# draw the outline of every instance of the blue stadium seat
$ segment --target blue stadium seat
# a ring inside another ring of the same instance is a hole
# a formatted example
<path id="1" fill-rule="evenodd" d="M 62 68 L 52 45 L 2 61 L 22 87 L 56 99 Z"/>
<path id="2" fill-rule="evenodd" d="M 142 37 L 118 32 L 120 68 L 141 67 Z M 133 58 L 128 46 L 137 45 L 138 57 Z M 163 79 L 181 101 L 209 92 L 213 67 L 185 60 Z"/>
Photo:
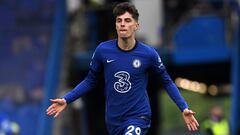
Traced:
<path id="1" fill-rule="evenodd" d="M 46 64 L 47 60 L 50 35 L 51 34 L 54 15 L 54 7 L 56 0 L 20 0 L 22 1 L 14 0 L 2 0 L 0 6 L 0 61 L 1 59 L 0 68 L 0 85 L 15 84 L 19 84 L 25 90 L 22 90 L 26 93 L 25 97 L 30 96 L 26 94 L 30 94 L 34 87 L 35 88 L 39 86 L 41 88 L 43 87 Z M 22 105 L 19 107 L 9 105 L 2 101 L 0 96 L 0 112 L 3 111 L 8 113 L 12 119 L 16 120 L 19 123 L 21 132 L 20 135 L 37 135 L 37 124 L 39 113 L 41 106 L 38 104 L 31 104 L 31 101 L 26 100 L 26 104 Z"/>
<path id="2" fill-rule="evenodd" d="M 5 6 L 0 6 L 0 23 L 1 21 L 0 26 L 0 32 L 9 31 L 7 30 L 12 30 L 16 29 L 16 19 L 15 14 L 12 10 Z"/>
<path id="3" fill-rule="evenodd" d="M 217 16 L 211 15 L 207 15 L 205 16 L 201 16 L 193 17 L 188 21 L 179 26 L 174 37 L 175 48 L 175 52 L 173 56 L 173 58 L 174 62 L 179 63 L 198 63 L 216 61 L 222 61 L 229 60 L 230 56 L 228 45 L 226 42 L 225 37 L 225 29 L 224 20 L 221 18 Z"/>
<path id="4" fill-rule="evenodd" d="M 39 115 L 40 109 L 39 104 L 28 104 L 18 109 L 20 110 L 17 111 L 17 115 L 18 117 L 17 121 L 19 124 L 21 129 L 20 130 L 20 135 L 36 135 L 37 133 L 37 129 L 39 117 L 40 113 Z"/>

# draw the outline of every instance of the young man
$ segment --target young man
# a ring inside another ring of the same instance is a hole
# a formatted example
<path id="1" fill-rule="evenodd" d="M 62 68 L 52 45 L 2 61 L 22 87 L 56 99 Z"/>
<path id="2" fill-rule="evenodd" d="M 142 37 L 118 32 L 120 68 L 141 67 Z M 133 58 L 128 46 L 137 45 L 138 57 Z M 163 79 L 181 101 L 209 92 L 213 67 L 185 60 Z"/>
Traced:
<path id="1" fill-rule="evenodd" d="M 71 91 L 66 94 L 62 99 L 51 99 L 52 105 L 47 110 L 47 114 L 56 117 L 65 109 L 67 105 L 77 99 L 84 93 L 93 88 L 97 83 L 99 74 L 104 71 L 106 107 L 105 117 L 108 130 L 110 135 L 145 135 L 151 123 L 151 111 L 148 97 L 146 89 L 148 78 L 148 73 L 152 72 L 161 78 L 161 82 L 169 95 L 182 112 L 183 117 L 190 131 L 196 131 L 199 125 L 197 121 L 194 117 L 194 112 L 188 109 L 188 106 L 180 94 L 176 86 L 171 79 L 166 70 L 157 52 L 150 46 L 136 40 L 135 37 L 135 32 L 139 27 L 138 18 L 139 14 L 135 6 L 127 2 L 118 4 L 113 10 L 113 14 L 115 15 L 116 22 L 115 20 L 118 38 L 101 43 L 96 49 L 90 64 L 90 70 L 86 78 Z"/>

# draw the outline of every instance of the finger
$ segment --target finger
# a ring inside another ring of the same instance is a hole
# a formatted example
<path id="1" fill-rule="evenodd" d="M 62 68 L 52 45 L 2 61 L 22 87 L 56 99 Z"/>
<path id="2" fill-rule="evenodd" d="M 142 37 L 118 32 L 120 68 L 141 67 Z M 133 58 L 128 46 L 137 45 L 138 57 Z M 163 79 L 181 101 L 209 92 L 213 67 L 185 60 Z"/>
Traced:
<path id="1" fill-rule="evenodd" d="M 193 115 L 192 118 L 191 123 L 194 123 L 198 128 L 199 124 L 195 117 Z"/>
<path id="2" fill-rule="evenodd" d="M 49 116 L 50 116 L 56 113 L 56 110 L 53 110 L 47 113 Z"/>
<path id="3" fill-rule="evenodd" d="M 51 99 L 49 100 L 53 103 L 58 103 L 59 99 Z"/>
<path id="4" fill-rule="evenodd" d="M 186 125 L 188 126 L 188 130 L 191 131 L 192 131 L 191 126 L 190 125 Z"/>
<path id="5" fill-rule="evenodd" d="M 191 110 L 190 114 L 195 115 L 197 113 L 192 111 Z"/>
<path id="6" fill-rule="evenodd" d="M 59 117 L 57 116 L 61 113 L 57 112 L 54 116 L 54 118 Z"/>
<path id="7" fill-rule="evenodd" d="M 187 125 L 190 125 L 191 129 L 194 131 L 198 130 L 197 126 L 198 128 L 198 124 L 195 118 L 193 116 L 191 121 L 190 119 L 190 123 Z"/>
<path id="8" fill-rule="evenodd" d="M 195 115 L 196 113 L 191 110 L 187 109 L 184 110 L 184 115 Z"/>
<path id="9" fill-rule="evenodd" d="M 191 114 L 195 115 L 197 113 L 192 111 L 193 110 L 189 110 L 188 113 Z"/>
<path id="10" fill-rule="evenodd" d="M 51 99 L 49 100 L 53 103 L 56 103 L 60 105 L 63 105 L 65 102 L 65 100 L 61 99 Z"/>
<path id="11" fill-rule="evenodd" d="M 191 127 L 193 131 L 196 131 L 198 129 L 196 125 L 195 124 L 194 122 L 192 125 L 191 123 Z"/>
<path id="12" fill-rule="evenodd" d="M 190 124 L 187 124 L 188 130 L 191 131 L 191 128 Z"/>
<path id="13" fill-rule="evenodd" d="M 189 124 L 191 129 L 191 131 L 195 131 L 195 128 L 193 124 Z"/>
<path id="14" fill-rule="evenodd" d="M 194 118 L 194 123 L 195 121 L 197 128 L 199 125 L 198 121 Z"/>
<path id="15" fill-rule="evenodd" d="M 53 109 L 49 109 L 47 112 L 48 115 L 52 115 L 54 111 L 55 113 L 56 111 L 56 109 L 52 108 Z"/>
<path id="16" fill-rule="evenodd" d="M 47 112 L 48 115 L 52 115 L 56 113 L 58 111 L 56 109 L 52 109 Z"/>
<path id="17" fill-rule="evenodd" d="M 53 105 L 50 105 L 47 109 L 46 111 L 48 111 L 53 108 Z"/>
<path id="18" fill-rule="evenodd" d="M 50 110 L 54 109 L 55 107 L 54 103 L 53 105 L 49 106 L 46 111 L 48 112 Z"/>

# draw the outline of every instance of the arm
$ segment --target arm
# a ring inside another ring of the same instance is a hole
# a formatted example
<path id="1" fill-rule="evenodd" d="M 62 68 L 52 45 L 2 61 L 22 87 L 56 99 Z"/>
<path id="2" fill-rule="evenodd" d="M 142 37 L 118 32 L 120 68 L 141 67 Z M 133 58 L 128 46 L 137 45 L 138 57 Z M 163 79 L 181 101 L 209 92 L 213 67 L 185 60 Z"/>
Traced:
<path id="1" fill-rule="evenodd" d="M 46 111 L 47 115 L 54 115 L 54 117 L 58 117 L 61 112 L 68 106 L 66 105 L 74 101 L 80 97 L 82 95 L 93 88 L 97 83 L 98 73 L 93 73 L 95 72 L 90 70 L 88 76 L 79 84 L 71 91 L 64 95 L 63 98 L 51 99 L 50 100 L 52 103 L 48 108 Z"/>
<path id="2" fill-rule="evenodd" d="M 161 59 L 157 52 L 153 49 L 151 55 L 151 62 L 152 60 L 151 68 L 151 72 L 152 72 L 159 77 L 160 77 L 161 83 L 171 99 L 172 99 L 181 111 L 182 112 L 185 110 L 183 109 L 189 108 L 187 104 L 181 95 L 177 87 L 174 82 L 173 82 L 161 60 Z"/>
<path id="3" fill-rule="evenodd" d="M 90 70 L 86 78 L 78 85 L 71 91 L 66 94 L 65 94 L 63 98 L 65 99 L 67 103 L 70 103 L 74 101 L 82 95 L 93 88 L 94 87 L 95 87 L 98 82 L 100 74 L 103 68 L 103 65 L 101 59 L 101 54 L 100 47 L 98 46 L 93 54 L 92 59 L 90 65 Z"/>
<path id="4" fill-rule="evenodd" d="M 175 103 L 181 111 L 181 112 L 185 111 L 183 110 L 189 108 L 183 97 L 181 95 L 177 87 L 172 80 L 168 74 L 164 66 L 163 67 L 162 65 L 161 70 L 159 74 L 161 81 L 162 84 L 164 88 L 168 94 L 169 96 Z"/>
<path id="5" fill-rule="evenodd" d="M 62 97 L 66 100 L 67 105 L 68 104 L 74 101 L 84 94 L 85 93 L 92 89 L 97 85 L 99 76 L 100 73 L 96 72 L 92 70 L 90 70 L 87 77 L 80 83 L 71 91 L 70 91 Z"/>
<path id="6" fill-rule="evenodd" d="M 64 95 L 63 98 L 59 99 L 60 98 L 54 99 L 50 99 L 50 100 L 52 103 L 48 108 L 46 111 L 47 115 L 54 115 L 54 117 L 58 117 L 61 112 L 68 106 L 66 105 L 74 101 L 80 97 L 82 95 L 93 88 L 97 83 L 98 73 L 93 72 L 95 71 L 90 70 L 87 77 L 71 91 Z"/>
<path id="7" fill-rule="evenodd" d="M 98 82 L 100 73 L 102 71 L 102 67 L 99 51 L 98 52 L 96 48 L 95 54 L 94 52 L 90 66 L 90 70 L 88 74 L 84 80 L 80 83 L 71 91 L 64 95 L 63 98 L 59 99 L 50 99 L 50 100 L 52 103 L 48 108 L 46 111 L 47 113 L 47 115 L 54 115 L 54 117 L 56 117 L 66 108 L 67 104 L 68 104 L 74 101 L 88 91 L 95 87 Z"/>
<path id="8" fill-rule="evenodd" d="M 191 110 L 189 110 L 189 108 L 183 97 L 181 95 L 177 87 L 171 79 L 166 70 L 164 66 L 162 66 L 162 74 L 160 74 L 161 78 L 161 83 L 162 81 L 163 85 L 171 99 L 174 101 L 181 111 L 182 113 L 183 118 L 187 126 L 189 131 L 195 131 L 199 129 L 197 128 L 199 125 L 197 121 L 194 116 L 195 114 L 196 113 Z"/>
<path id="9" fill-rule="evenodd" d="M 160 76 L 161 82 L 163 85 L 163 86 L 172 100 L 173 100 L 180 110 L 181 110 L 183 118 L 190 132 L 191 131 L 195 131 L 199 125 L 197 121 L 194 116 L 195 112 L 194 113 L 191 109 L 190 111 L 189 108 L 183 97 L 181 95 L 177 87 L 167 72 L 167 71 L 160 58 L 160 57 L 155 50 L 154 51 L 152 59 L 153 63 L 151 68 L 151 72 L 152 71 L 159 76 Z"/>

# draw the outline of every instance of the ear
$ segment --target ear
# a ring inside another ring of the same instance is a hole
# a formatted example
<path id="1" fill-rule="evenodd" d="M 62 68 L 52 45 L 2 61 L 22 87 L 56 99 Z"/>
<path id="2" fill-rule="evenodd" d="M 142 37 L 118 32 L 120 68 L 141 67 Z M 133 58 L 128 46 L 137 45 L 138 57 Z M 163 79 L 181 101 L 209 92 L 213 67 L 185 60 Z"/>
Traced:
<path id="1" fill-rule="evenodd" d="M 135 31 L 139 29 L 140 26 L 138 22 L 136 22 Z"/>

